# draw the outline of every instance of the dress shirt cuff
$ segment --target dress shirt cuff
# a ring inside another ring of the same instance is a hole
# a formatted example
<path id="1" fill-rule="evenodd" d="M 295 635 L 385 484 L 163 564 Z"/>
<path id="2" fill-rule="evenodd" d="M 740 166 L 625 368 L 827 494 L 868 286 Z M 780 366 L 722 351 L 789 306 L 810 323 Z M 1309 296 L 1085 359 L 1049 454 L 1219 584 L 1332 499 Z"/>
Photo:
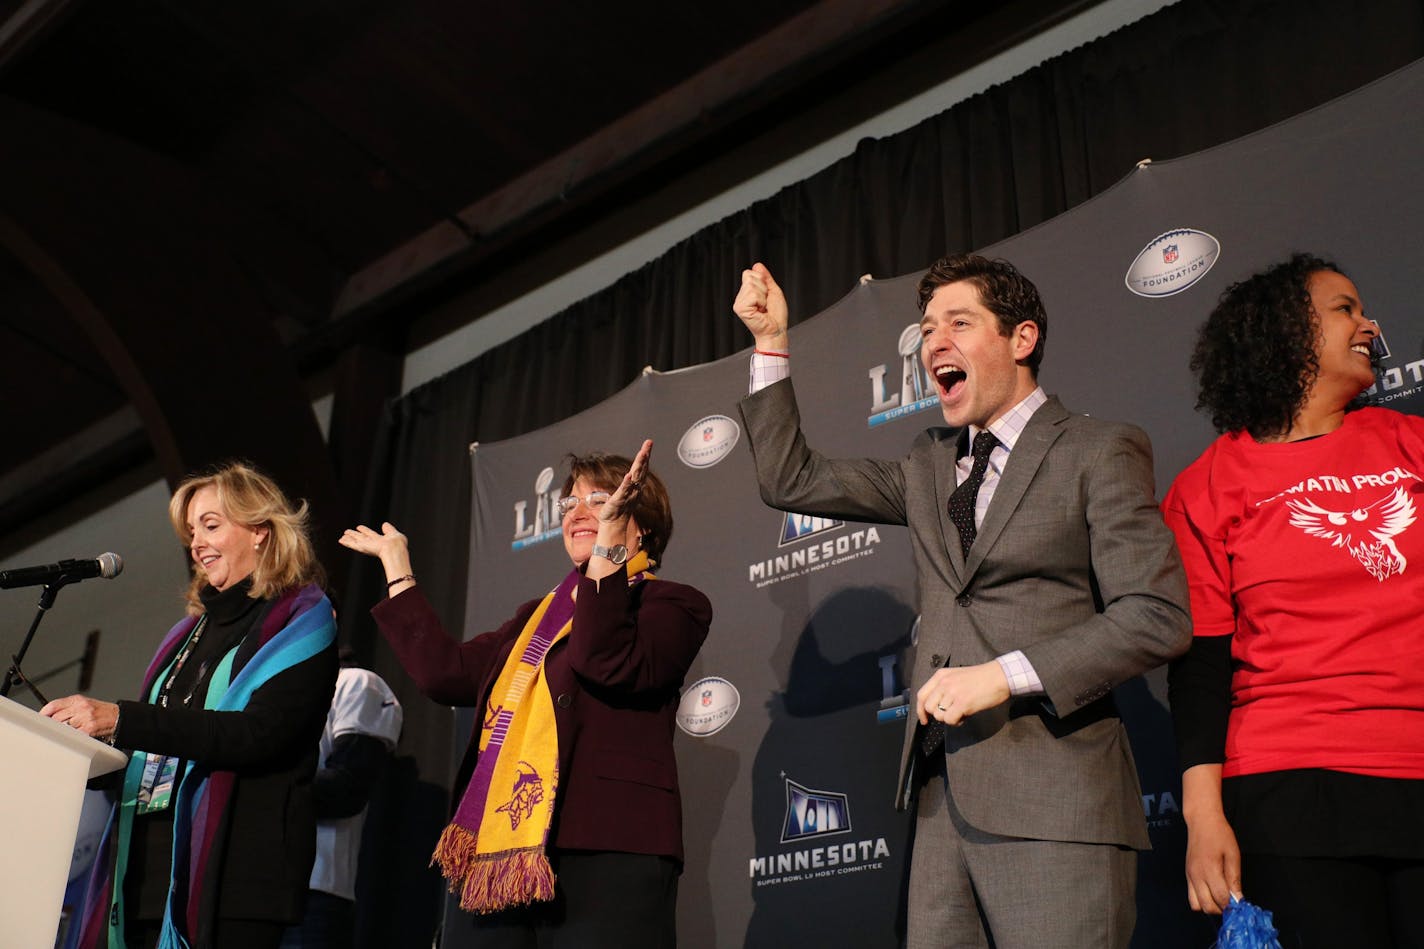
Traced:
<path id="1" fill-rule="evenodd" d="M 755 351 L 751 357 L 749 394 L 753 394 L 768 386 L 790 376 L 789 357 L 780 355 L 771 355 Z"/>
<path id="2" fill-rule="evenodd" d="M 1015 697 L 1045 694 L 1042 683 L 1033 667 L 1022 651 L 1016 650 L 996 658 L 1007 679 L 1011 695 Z"/>

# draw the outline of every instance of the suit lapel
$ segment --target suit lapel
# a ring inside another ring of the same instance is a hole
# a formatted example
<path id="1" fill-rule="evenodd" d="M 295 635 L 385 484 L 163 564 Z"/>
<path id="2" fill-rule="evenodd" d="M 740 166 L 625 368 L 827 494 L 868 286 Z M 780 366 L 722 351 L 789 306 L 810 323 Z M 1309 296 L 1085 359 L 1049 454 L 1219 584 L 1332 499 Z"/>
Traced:
<path id="1" fill-rule="evenodd" d="M 955 466 L 957 457 L 964 445 L 968 430 L 965 428 L 941 440 L 934 454 L 934 474 L 939 525 L 948 559 L 955 577 L 962 582 L 967 575 L 958 532 L 948 515 L 948 499 L 957 486 Z"/>
<path id="2" fill-rule="evenodd" d="M 1069 416 L 1056 397 L 1050 397 L 1033 415 L 1012 450 L 971 549 L 962 576 L 966 579 L 972 576 L 1007 524 L 1052 445 L 1062 433 L 1061 422 Z"/>

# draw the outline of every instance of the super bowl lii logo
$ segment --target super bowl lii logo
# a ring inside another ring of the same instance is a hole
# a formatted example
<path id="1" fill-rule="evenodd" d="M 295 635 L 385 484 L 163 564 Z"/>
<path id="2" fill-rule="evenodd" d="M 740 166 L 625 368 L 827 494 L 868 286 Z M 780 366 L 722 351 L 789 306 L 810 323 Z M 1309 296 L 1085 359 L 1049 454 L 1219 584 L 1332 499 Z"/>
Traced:
<path id="1" fill-rule="evenodd" d="M 898 342 L 899 363 L 898 392 L 890 376 L 888 364 L 881 364 L 868 370 L 871 387 L 871 412 L 867 426 L 872 427 L 937 406 L 939 401 L 934 385 L 920 359 L 921 337 L 919 324 L 912 324 L 904 329 Z"/>
<path id="2" fill-rule="evenodd" d="M 544 467 L 535 480 L 535 499 L 531 510 L 529 500 L 518 500 L 514 505 L 515 526 L 512 549 L 516 551 L 560 536 L 561 519 L 558 514 L 557 507 L 562 491 L 553 487 L 555 475 L 554 468 Z"/>
<path id="3" fill-rule="evenodd" d="M 877 660 L 881 676 L 882 697 L 876 712 L 877 722 L 884 724 L 901 722 L 909 717 L 909 688 L 900 686 L 899 671 L 899 658 L 896 653 L 879 656 Z M 919 620 L 917 615 L 912 626 L 912 636 L 917 635 Z"/>

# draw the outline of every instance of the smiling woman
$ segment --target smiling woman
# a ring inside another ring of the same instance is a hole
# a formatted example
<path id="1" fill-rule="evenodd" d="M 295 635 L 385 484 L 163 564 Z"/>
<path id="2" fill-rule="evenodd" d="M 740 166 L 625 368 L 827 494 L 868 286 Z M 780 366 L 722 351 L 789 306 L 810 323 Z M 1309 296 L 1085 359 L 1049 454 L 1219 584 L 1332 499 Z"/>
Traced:
<path id="1" fill-rule="evenodd" d="M 257 555 L 268 532 L 266 528 L 252 528 L 231 520 L 222 506 L 216 486 L 207 485 L 193 494 L 188 504 L 184 526 L 191 537 L 189 544 L 191 556 L 210 585 L 221 591 L 249 575 L 257 563 Z"/>
<path id="2" fill-rule="evenodd" d="M 150 665 L 138 701 L 101 702 L 78 694 L 48 703 L 41 713 L 132 752 L 107 840 L 106 879 L 90 894 L 81 946 L 124 945 L 137 949 L 159 945 L 276 947 L 286 924 L 299 921 L 316 842 L 311 788 L 319 740 L 334 687 L 337 665 L 332 611 L 306 530 L 306 505 L 294 506 L 273 481 L 245 465 L 231 464 L 181 483 L 170 503 L 170 521 L 194 562 L 186 617 L 169 631 Z"/>
<path id="3" fill-rule="evenodd" d="M 583 456 L 569 456 L 570 471 L 565 481 L 559 508 L 566 551 L 575 564 L 586 563 L 595 552 L 595 545 L 603 533 L 612 534 L 603 543 L 613 540 L 622 545 L 630 556 L 645 549 L 652 564 L 659 563 L 670 539 L 673 523 L 670 500 L 663 482 L 643 466 L 640 471 L 630 472 L 631 463 L 623 455 L 591 454 Z M 629 473 L 637 483 L 636 490 L 629 498 L 626 520 L 619 518 L 603 519 L 604 505 Z M 622 535 L 617 534 L 622 522 Z"/>
<path id="4" fill-rule="evenodd" d="M 483 725 L 473 736 L 457 780 L 458 808 L 434 849 L 442 869 L 484 947 L 528 946 L 554 932 L 554 943 L 609 949 L 675 946 L 677 880 L 682 864 L 681 801 L 671 737 L 682 683 L 709 629 L 712 606 L 697 589 L 653 576 L 673 530 L 671 507 L 664 483 L 647 467 L 652 443 L 646 440 L 634 459 L 604 453 L 572 457 L 559 506 L 563 541 L 573 567 L 552 593 L 529 601 L 501 628 L 459 641 L 446 634 L 415 579 L 406 538 L 389 522 L 378 532 L 364 525 L 344 532 L 342 545 L 381 559 L 391 595 L 371 611 L 402 664 L 426 696 L 439 703 L 476 708 Z"/>
<path id="5" fill-rule="evenodd" d="M 1424 557 L 1424 533 L 1413 528 L 1424 489 L 1424 420 L 1356 403 L 1375 380 L 1370 357 L 1380 330 L 1367 316 L 1357 286 L 1328 260 L 1300 254 L 1227 288 L 1201 329 L 1191 366 L 1200 378 L 1199 403 L 1223 434 L 1176 479 L 1163 505 L 1187 569 L 1195 637 L 1191 650 L 1169 669 L 1169 694 L 1183 770 L 1183 814 L 1188 830 L 1186 874 L 1191 907 L 1216 914 L 1238 895 L 1274 912 L 1282 946 L 1424 946 L 1424 911 L 1416 896 L 1424 882 L 1424 638 L 1418 634 L 1418 604 L 1424 597 L 1424 571 L 1404 569 Z"/>
<path id="6" fill-rule="evenodd" d="M 190 615 L 202 613 L 201 592 L 206 585 L 222 592 L 250 577 L 253 597 L 261 599 L 303 583 L 323 584 L 325 575 L 315 556 L 307 531 L 308 504 L 294 506 L 271 479 L 245 464 L 229 464 L 208 475 L 188 479 L 175 491 L 168 510 L 175 531 L 188 548 L 195 567 L 187 598 Z"/>

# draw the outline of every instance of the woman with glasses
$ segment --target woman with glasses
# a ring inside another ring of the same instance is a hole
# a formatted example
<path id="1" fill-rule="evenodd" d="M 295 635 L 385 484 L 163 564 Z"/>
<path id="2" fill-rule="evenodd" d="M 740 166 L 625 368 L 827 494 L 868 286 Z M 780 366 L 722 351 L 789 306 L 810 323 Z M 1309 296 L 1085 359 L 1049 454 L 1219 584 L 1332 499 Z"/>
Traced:
<path id="1" fill-rule="evenodd" d="M 433 854 L 485 947 L 674 947 L 676 888 L 683 858 L 680 797 L 672 741 L 680 687 L 707 633 L 712 613 L 708 598 L 690 586 L 656 578 L 649 570 L 660 561 L 674 526 L 666 486 L 647 468 L 652 441 L 645 441 L 634 460 L 606 453 L 572 457 L 559 506 L 563 540 L 573 568 L 551 592 L 526 602 L 505 625 L 461 643 L 446 634 L 415 578 L 405 536 L 389 523 L 345 531 L 342 545 L 381 559 L 390 595 L 371 611 L 403 666 L 427 698 L 443 704 L 478 708 L 483 725 L 472 739 L 456 780 L 456 810 Z"/>
<path id="2" fill-rule="evenodd" d="M 1424 946 L 1424 677 L 1424 641 L 1418 616 L 1424 597 L 1424 523 L 1417 523 L 1424 486 L 1424 420 L 1355 402 L 1375 381 L 1373 359 L 1379 334 L 1354 283 L 1329 261 L 1301 254 L 1227 288 L 1201 330 L 1190 365 L 1200 381 L 1199 401 L 1222 435 L 1176 479 L 1164 502 L 1165 519 L 1176 535 L 1190 583 L 1194 644 L 1169 670 L 1169 696 L 1181 756 L 1189 902 L 1194 909 L 1218 915 L 1238 895 L 1274 913 L 1283 947 Z"/>

